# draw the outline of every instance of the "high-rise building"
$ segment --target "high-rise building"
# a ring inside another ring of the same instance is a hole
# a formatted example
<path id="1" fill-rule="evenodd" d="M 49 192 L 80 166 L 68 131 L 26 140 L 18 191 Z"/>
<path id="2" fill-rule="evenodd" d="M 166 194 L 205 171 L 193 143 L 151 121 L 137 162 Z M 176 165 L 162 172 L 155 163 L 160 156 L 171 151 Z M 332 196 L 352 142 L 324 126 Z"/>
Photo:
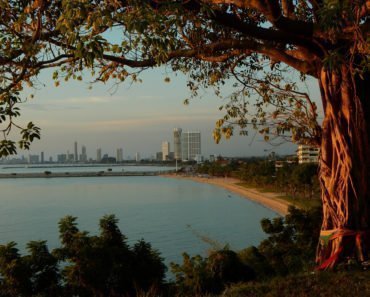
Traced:
<path id="1" fill-rule="evenodd" d="M 138 151 L 135 155 L 135 158 L 136 162 L 140 162 L 141 161 L 140 154 Z"/>
<path id="2" fill-rule="evenodd" d="M 181 137 L 182 129 L 180 128 L 175 128 L 174 131 L 174 158 L 177 160 L 181 160 L 182 156 L 181 149 Z"/>
<path id="3" fill-rule="evenodd" d="M 181 136 L 181 142 L 182 160 L 185 161 L 193 161 L 199 158 L 197 156 L 201 155 L 201 136 L 200 132 L 195 131 L 197 132 L 183 132 Z"/>
<path id="4" fill-rule="evenodd" d="M 98 148 L 97 151 L 96 161 L 99 162 L 101 162 L 102 156 L 101 148 Z"/>
<path id="5" fill-rule="evenodd" d="M 44 152 L 41 152 L 40 156 L 41 158 L 41 163 L 44 163 Z"/>
<path id="6" fill-rule="evenodd" d="M 163 141 L 162 144 L 162 160 L 165 161 L 169 159 L 170 147 L 170 143 L 167 141 Z"/>
<path id="7" fill-rule="evenodd" d="M 116 161 L 118 162 L 122 162 L 123 160 L 123 150 L 122 148 L 118 148 L 117 150 Z"/>
<path id="8" fill-rule="evenodd" d="M 77 162 L 78 162 L 78 148 L 76 140 L 74 143 L 74 161 Z"/>
<path id="9" fill-rule="evenodd" d="M 80 161 L 83 162 L 87 162 L 87 155 L 86 146 L 82 145 L 81 150 Z"/>

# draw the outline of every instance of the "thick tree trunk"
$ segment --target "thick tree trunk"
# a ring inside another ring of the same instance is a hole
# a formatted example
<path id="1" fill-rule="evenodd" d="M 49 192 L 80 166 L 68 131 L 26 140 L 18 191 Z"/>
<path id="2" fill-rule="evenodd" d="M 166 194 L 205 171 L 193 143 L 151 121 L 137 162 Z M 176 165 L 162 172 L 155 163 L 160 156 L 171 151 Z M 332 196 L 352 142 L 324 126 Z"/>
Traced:
<path id="1" fill-rule="evenodd" d="M 338 264 L 345 261 L 349 258 L 355 258 L 360 262 L 366 261 L 370 247 L 369 243 L 370 229 L 370 114 L 370 84 L 368 72 L 364 79 L 354 75 L 349 67 L 344 65 L 339 69 L 335 71 L 322 70 L 319 80 L 325 116 L 323 124 L 320 169 L 320 180 L 322 189 L 323 217 L 322 229 L 316 259 L 320 269 L 332 268 Z"/>

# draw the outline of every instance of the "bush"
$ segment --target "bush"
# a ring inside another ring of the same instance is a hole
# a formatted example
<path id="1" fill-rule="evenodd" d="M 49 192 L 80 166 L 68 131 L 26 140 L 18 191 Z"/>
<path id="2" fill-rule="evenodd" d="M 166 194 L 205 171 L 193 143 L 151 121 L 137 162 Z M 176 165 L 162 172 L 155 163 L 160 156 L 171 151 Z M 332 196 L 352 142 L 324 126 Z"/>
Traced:
<path id="1" fill-rule="evenodd" d="M 183 261 L 182 265 L 171 263 L 172 270 L 175 275 L 177 292 L 179 296 L 196 296 L 209 293 L 220 293 L 228 284 L 244 281 L 248 281 L 255 278 L 254 272 L 250 267 L 243 263 L 235 252 L 227 249 L 216 251 L 212 251 L 207 258 L 203 258 L 200 256 L 190 257 L 187 253 L 183 254 Z"/>
<path id="2" fill-rule="evenodd" d="M 262 219 L 261 224 L 263 231 L 269 235 L 267 239 L 263 240 L 258 247 L 248 251 L 242 251 L 240 255 L 244 262 L 250 265 L 256 272 L 259 277 L 264 278 L 276 275 L 284 275 L 311 270 L 315 265 L 314 260 L 316 247 L 318 242 L 321 224 L 321 209 L 317 208 L 309 210 L 303 210 L 290 206 L 286 218 Z"/>
<path id="3" fill-rule="evenodd" d="M 23 296 L 135 296 L 136 292 L 143 292 L 152 291 L 156 288 L 160 289 L 164 282 L 166 268 L 158 252 L 152 249 L 151 245 L 141 240 L 132 248 L 127 245 L 126 238 L 120 231 L 117 225 L 118 221 L 112 214 L 104 217 L 100 220 L 100 236 L 91 236 L 87 232 L 78 230 L 75 217 L 68 216 L 59 221 L 59 228 L 61 243 L 61 247 L 49 252 L 45 241 L 29 242 L 28 247 L 29 254 L 24 256 L 20 255 L 14 242 L 0 246 L 0 296 L 14 297 Z"/>

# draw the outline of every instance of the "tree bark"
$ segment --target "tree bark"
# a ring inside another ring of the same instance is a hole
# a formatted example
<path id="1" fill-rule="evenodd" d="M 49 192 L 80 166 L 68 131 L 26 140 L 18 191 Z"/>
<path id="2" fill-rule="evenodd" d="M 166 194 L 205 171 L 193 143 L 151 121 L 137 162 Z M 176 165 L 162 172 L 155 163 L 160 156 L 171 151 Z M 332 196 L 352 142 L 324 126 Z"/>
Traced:
<path id="1" fill-rule="evenodd" d="M 319 81 L 325 116 L 323 123 L 323 129 L 321 149 L 320 172 L 319 176 L 322 190 L 323 218 L 320 240 L 317 251 L 316 259 L 319 269 L 330 269 L 349 258 L 356 258 L 360 263 L 367 260 L 369 248 L 370 224 L 370 140 L 370 86 L 369 73 L 364 73 L 365 78 L 353 73 L 349 63 L 333 71 L 322 69 L 319 77 Z"/>

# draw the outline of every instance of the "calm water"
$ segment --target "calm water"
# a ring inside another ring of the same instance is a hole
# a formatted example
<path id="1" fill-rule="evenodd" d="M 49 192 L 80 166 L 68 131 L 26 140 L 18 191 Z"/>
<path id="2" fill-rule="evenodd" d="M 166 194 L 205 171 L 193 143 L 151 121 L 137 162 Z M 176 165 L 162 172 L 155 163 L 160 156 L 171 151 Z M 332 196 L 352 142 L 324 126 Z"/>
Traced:
<path id="1" fill-rule="evenodd" d="M 80 229 L 96 234 L 98 230 L 98 221 L 104 214 L 114 214 L 120 219 L 119 226 L 131 244 L 142 238 L 152 243 L 153 247 L 159 250 L 166 259 L 167 264 L 172 261 L 181 262 L 181 253 L 185 251 L 193 255 L 200 253 L 204 256 L 211 246 L 204 241 L 204 237 L 217 241 L 222 245 L 229 244 L 231 248 L 240 249 L 253 244 L 258 244 L 265 236 L 260 227 L 259 222 L 264 217 L 274 217 L 278 215 L 270 210 L 227 191 L 210 185 L 197 183 L 190 181 L 156 177 L 90 177 L 92 178 L 18 179 L 0 179 L 1 196 L 0 201 L 0 244 L 12 241 L 18 242 L 20 250 L 24 251 L 26 243 L 31 240 L 47 240 L 51 249 L 59 245 L 57 224 L 60 218 L 66 215 L 77 216 Z"/>
<path id="2" fill-rule="evenodd" d="M 126 171 L 124 172 L 141 171 L 147 172 L 152 171 L 161 171 L 174 170 L 174 167 L 164 166 L 141 166 L 131 165 L 119 166 L 107 164 L 91 165 L 87 165 L 73 166 L 65 164 L 60 165 L 56 164 L 57 165 L 2 165 L 0 168 L 0 173 L 5 173 L 9 174 L 14 173 L 42 173 L 47 170 L 53 172 L 91 172 L 106 171 L 109 169 L 113 172 L 119 172 Z"/>

